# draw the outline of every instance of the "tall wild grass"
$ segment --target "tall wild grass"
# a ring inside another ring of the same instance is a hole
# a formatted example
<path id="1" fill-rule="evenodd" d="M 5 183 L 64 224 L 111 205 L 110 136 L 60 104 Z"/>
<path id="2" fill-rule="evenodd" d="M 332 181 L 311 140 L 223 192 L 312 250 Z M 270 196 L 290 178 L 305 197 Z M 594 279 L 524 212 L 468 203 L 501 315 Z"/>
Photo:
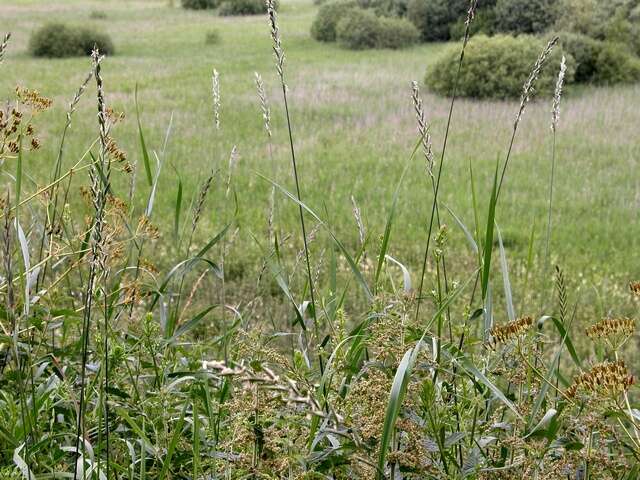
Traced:
<path id="1" fill-rule="evenodd" d="M 557 135 L 562 135 L 561 106 L 565 66 L 548 63 L 557 39 L 550 40 L 531 69 L 504 150 L 498 145 L 490 189 L 479 185 L 469 164 L 469 194 L 474 218 L 462 219 L 439 199 L 447 164 L 447 144 L 455 130 L 457 84 L 451 85 L 450 106 L 443 139 L 434 139 L 418 83 L 406 86 L 416 115 L 417 134 L 398 173 L 383 232 L 369 232 L 360 207 L 352 196 L 356 250 L 349 249 L 331 225 L 331 213 L 321 205 L 307 205 L 304 194 L 313 164 L 297 154 L 296 125 L 286 79 L 286 32 L 281 32 L 274 0 L 266 1 L 276 74 L 272 80 L 255 73 L 257 115 L 262 115 L 265 136 L 245 140 L 263 144 L 270 174 L 258 176 L 271 188 L 264 225 L 243 225 L 236 197 L 253 193 L 235 190 L 234 177 L 243 147 L 229 143 L 228 157 L 206 159 L 198 192 L 184 191 L 180 171 L 165 161 L 173 120 L 168 123 L 161 146 L 148 144 L 136 91 L 135 106 L 139 151 L 130 156 L 117 145 L 123 115 L 109 107 L 108 59 L 94 50 L 89 74 L 72 96 L 57 141 L 59 146 L 48 183 L 38 184 L 28 170 L 30 152 L 41 147 L 39 114 L 53 102 L 36 91 L 19 86 L 0 110 L 0 167 L 3 172 L 0 299 L 0 478 L 5 479 L 187 479 L 250 478 L 330 479 L 354 478 L 397 479 L 529 478 L 542 479 L 630 479 L 640 478 L 640 415 L 633 371 L 622 358 L 633 354 L 634 318 L 597 318 L 582 332 L 575 321 L 581 300 L 568 288 L 562 266 L 550 265 Z M 558 70 L 555 93 L 549 104 L 550 146 L 550 171 L 543 274 L 525 284 L 545 300 L 536 308 L 518 300 L 528 293 L 512 289 L 507 252 L 499 226 L 501 193 L 507 184 L 511 153 L 542 68 Z M 424 201 L 429 204 L 421 264 L 416 272 L 392 255 L 398 202 L 406 175 L 424 175 Z M 227 269 L 234 239 L 248 232 L 263 253 L 255 296 L 233 305 L 228 299 L 233 271 Z M 277 82 L 284 108 L 290 155 L 291 179 L 276 177 L 270 103 L 267 82 Z M 69 158 L 65 146 L 80 101 L 96 104 L 94 139 L 79 158 Z M 201 135 L 225 142 L 224 129 L 224 73 L 212 70 L 212 114 Z M 159 178 L 169 170 L 177 185 L 173 218 L 155 217 Z M 474 264 L 459 266 L 447 243 L 453 228 L 466 237 Z M 460 75 L 478 0 L 471 0 L 457 70 Z M 297 210 L 299 232 L 286 232 L 277 222 L 284 209 Z M 0 45 L 0 63 L 11 41 L 8 34 Z M 629 296 L 640 297 L 640 283 L 630 283 Z M 214 231 L 201 231 L 203 218 Z M 441 142 L 437 159 L 432 145 Z"/>

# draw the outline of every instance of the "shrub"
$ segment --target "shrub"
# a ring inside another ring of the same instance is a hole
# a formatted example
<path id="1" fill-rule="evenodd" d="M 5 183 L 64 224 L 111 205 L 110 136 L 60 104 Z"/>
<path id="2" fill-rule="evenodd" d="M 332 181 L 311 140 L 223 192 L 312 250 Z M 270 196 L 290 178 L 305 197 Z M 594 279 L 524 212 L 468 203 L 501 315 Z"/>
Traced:
<path id="1" fill-rule="evenodd" d="M 367 9 L 372 9 L 378 16 L 397 17 L 402 17 L 406 16 L 408 3 L 408 0 L 357 0 L 358 6 Z"/>
<path id="2" fill-rule="evenodd" d="M 539 33 L 545 31 L 553 25 L 557 18 L 557 0 L 498 0 L 495 7 L 495 25 L 496 31 L 506 33 Z"/>
<path id="3" fill-rule="evenodd" d="M 182 0 L 182 7 L 186 9 L 199 10 L 208 9 L 212 9 L 217 8 L 219 4 L 219 0 Z"/>
<path id="4" fill-rule="evenodd" d="M 373 48 L 377 46 L 380 23 L 378 18 L 372 11 L 359 8 L 353 8 L 347 12 L 343 18 L 338 23 L 336 27 L 336 37 L 338 42 L 344 47 L 357 50 L 362 49 Z"/>
<path id="5" fill-rule="evenodd" d="M 638 79 L 638 67 L 640 61 L 629 47 L 623 44 L 598 40 L 579 33 L 560 33 L 560 42 L 564 50 L 570 54 L 575 60 L 575 82 L 591 82 L 599 84 L 609 84 L 631 82 Z"/>
<path id="6" fill-rule="evenodd" d="M 465 53 L 465 63 L 458 82 L 458 94 L 463 97 L 508 99 L 520 97 L 523 84 L 527 78 L 545 42 L 535 37 L 525 35 L 517 37 L 498 35 L 491 37 L 480 35 L 473 38 L 467 46 Z M 445 95 L 449 95 L 454 84 L 460 52 L 460 45 L 455 45 L 448 48 L 427 72 L 426 84 L 434 92 Z M 536 83 L 536 90 L 547 92 L 552 90 L 554 85 L 562 52 L 560 48 L 556 48 Z M 566 53 L 568 67 L 564 82 L 571 83 L 574 74 L 573 59 Z"/>
<path id="7" fill-rule="evenodd" d="M 593 80 L 595 83 L 602 84 L 628 83 L 640 80 L 640 59 L 636 56 L 623 45 L 610 42 L 604 42 L 595 62 L 595 72 Z"/>
<path id="8" fill-rule="evenodd" d="M 76 27 L 71 27 L 64 24 L 56 23 L 51 23 L 45 25 L 33 33 L 30 40 L 30 50 L 34 56 L 43 57 L 64 57 L 81 56 L 90 54 L 95 44 L 102 54 L 113 54 L 115 50 L 112 42 L 110 38 L 107 34 L 86 28 Z"/>
<path id="9" fill-rule="evenodd" d="M 220 5 L 219 14 L 223 16 L 255 15 L 265 13 L 267 12 L 266 3 L 262 0 L 226 0 Z"/>
<path id="10" fill-rule="evenodd" d="M 575 59 L 575 82 L 589 82 L 593 80 L 596 74 L 597 64 L 597 59 L 603 47 L 603 42 L 594 39 L 585 35 L 576 33 L 563 32 L 558 35 L 560 39 L 560 43 L 564 50 L 570 54 Z"/>
<path id="11" fill-rule="evenodd" d="M 403 48 L 417 43 L 420 39 L 420 35 L 416 27 L 406 19 L 383 17 L 379 19 L 377 47 L 395 49 Z"/>
<path id="12" fill-rule="evenodd" d="M 221 37 L 219 31 L 215 30 L 210 30 L 210 31 L 206 33 L 205 40 L 205 44 L 210 45 L 214 45 L 220 43 L 221 39 Z"/>
<path id="13" fill-rule="evenodd" d="M 324 4 L 320 7 L 311 27 L 311 34 L 314 39 L 325 42 L 331 42 L 336 40 L 336 27 L 339 22 L 344 16 L 348 12 L 356 6 L 356 1 L 351 1 L 337 0 Z"/>
<path id="14" fill-rule="evenodd" d="M 494 34 L 495 18 L 495 12 L 493 8 L 484 8 L 477 11 L 474 19 L 470 26 L 470 35 L 482 33 L 489 35 Z M 454 40 L 459 40 L 463 38 L 466 28 L 466 16 L 459 18 L 457 21 L 450 25 L 450 38 Z"/>
<path id="15" fill-rule="evenodd" d="M 92 10 L 89 16 L 92 19 L 99 20 L 103 20 L 107 19 L 107 15 L 106 12 L 99 10 Z"/>
<path id="16" fill-rule="evenodd" d="M 450 37 L 450 26 L 466 14 L 469 4 L 468 0 L 409 0 L 407 8 L 407 17 L 417 28 L 420 32 L 423 40 L 430 41 L 448 40 Z"/>

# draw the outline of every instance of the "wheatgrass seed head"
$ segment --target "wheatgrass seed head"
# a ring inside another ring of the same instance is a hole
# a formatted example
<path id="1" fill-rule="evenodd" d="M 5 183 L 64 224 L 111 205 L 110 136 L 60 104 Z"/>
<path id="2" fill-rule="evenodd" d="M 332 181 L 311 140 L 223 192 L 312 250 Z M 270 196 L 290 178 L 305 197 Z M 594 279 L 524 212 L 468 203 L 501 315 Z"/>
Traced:
<path id="1" fill-rule="evenodd" d="M 566 71 L 566 59 L 563 54 L 561 61 L 560 68 L 557 79 L 554 94 L 553 100 L 552 117 L 551 130 L 555 132 L 559 121 L 560 111 L 560 105 L 562 93 Z"/>
<path id="2" fill-rule="evenodd" d="M 8 43 L 11 37 L 11 32 L 8 32 L 3 38 L 2 42 L 0 44 L 0 65 L 3 61 L 5 53 L 8 45 Z"/>
<path id="3" fill-rule="evenodd" d="M 221 99 L 220 88 L 220 76 L 218 71 L 214 67 L 212 77 L 212 93 L 213 99 L 214 121 L 215 126 L 216 130 L 220 130 Z"/>

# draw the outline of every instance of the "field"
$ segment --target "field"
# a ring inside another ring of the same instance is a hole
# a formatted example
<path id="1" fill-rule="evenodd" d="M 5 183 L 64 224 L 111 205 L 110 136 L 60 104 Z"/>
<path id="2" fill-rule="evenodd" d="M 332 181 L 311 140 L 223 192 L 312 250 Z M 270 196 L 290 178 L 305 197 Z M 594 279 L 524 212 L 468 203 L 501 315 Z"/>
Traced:
<path id="1" fill-rule="evenodd" d="M 178 0 L 13 0 L 0 3 L 0 36 L 9 28 L 13 34 L 0 67 L 0 97 L 29 109 L 23 88 L 34 89 L 54 103 L 32 119 L 41 147 L 32 152 L 20 142 L 13 156 L 0 149 L 3 184 L 0 206 L 0 479 L 144 480 L 238 478 L 361 479 L 633 479 L 640 478 L 640 399 L 635 381 L 638 338 L 634 331 L 640 293 L 639 84 L 570 87 L 563 94 L 556 136 L 549 258 L 546 254 L 552 151 L 552 97 L 538 95 L 525 107 L 497 202 L 495 166 L 505 161 L 520 101 L 454 100 L 429 93 L 422 79 L 448 43 L 425 43 L 402 50 L 353 51 L 312 40 L 308 31 L 318 8 L 311 0 L 281 0 L 275 29 L 266 16 L 230 17 L 182 9 Z M 112 36 L 117 53 L 102 58 L 35 59 L 28 50 L 31 31 L 49 21 L 94 26 Z M 444 155 L 437 202 L 420 143 L 411 91 L 417 80 L 432 138 L 437 170 Z M 280 34 L 285 55 L 286 111 L 272 46 Z M 264 80 L 273 137 L 267 136 L 255 73 Z M 90 71 L 94 74 L 70 118 L 69 103 Z M 427 234 L 435 208 L 444 227 Z M 109 149 L 112 137 L 127 159 L 119 162 Z M 292 175 L 291 147 L 297 156 L 298 179 Z M 303 206 L 308 241 L 300 233 Z M 100 91 L 116 114 L 108 117 Z M 66 118 L 72 122 L 61 147 Z"/>
<path id="2" fill-rule="evenodd" d="M 132 2 L 68 2 L 11 2 L 0 7 L 1 16 L 15 32 L 15 43 L 0 81 L 3 92 L 19 85 L 35 88 L 55 99 L 55 108 L 47 114 L 47 134 L 54 138 L 62 127 L 67 103 L 88 70 L 88 60 L 44 60 L 30 58 L 26 52 L 29 32 L 45 19 L 96 23 L 113 36 L 119 53 L 105 63 L 105 79 L 110 106 L 127 114 L 126 123 L 116 131 L 117 140 L 133 161 L 139 154 L 132 96 L 138 84 L 142 120 L 150 147 L 159 150 L 173 113 L 173 126 L 168 144 L 165 169 L 172 165 L 183 179 L 185 195 L 193 195 L 202 176 L 214 165 L 225 165 L 234 143 L 240 155 L 236 173 L 241 229 L 266 229 L 270 185 L 255 174 L 259 172 L 291 188 L 287 138 L 277 81 L 272 63 L 269 34 L 263 17 L 220 18 L 208 13 L 189 13 L 164 1 Z M 410 95 L 410 81 L 420 80 L 442 46 L 429 44 L 404 51 L 353 52 L 310 40 L 308 31 L 316 8 L 310 2 L 286 2 L 280 14 L 288 67 L 287 76 L 305 200 L 316 212 L 327 208 L 339 237 L 355 247 L 357 236 L 350 197 L 355 197 L 370 233 L 381 235 L 395 185 L 417 139 Z M 611 275 L 624 284 L 640 274 L 638 229 L 635 224 L 640 198 L 640 185 L 634 175 L 640 148 L 636 135 L 640 114 L 634 106 L 640 96 L 638 86 L 580 89 L 566 94 L 558 137 L 558 160 L 552 253 L 573 276 L 583 275 L 597 286 Z M 505 156 L 517 102 L 458 102 L 440 199 L 469 225 L 473 223 L 469 192 L 469 166 L 473 165 L 481 206 L 487 206 L 495 158 Z M 512 257 L 525 258 L 532 226 L 537 240 L 544 238 L 550 168 L 550 99 L 541 99 L 528 108 L 516 142 L 512 166 L 497 221 Z M 431 197 L 423 161 L 419 156 L 412 164 L 399 198 L 399 214 L 392 254 L 408 265 L 418 266 Z M 277 171 L 272 175 L 254 81 L 254 70 L 263 75 L 273 107 L 274 140 Z M 82 154 L 93 139 L 92 102 L 82 102 L 68 142 L 69 159 Z M 432 124 L 436 157 L 440 151 L 449 100 L 423 93 L 427 117 Z M 160 218 L 172 218 L 177 185 L 174 174 L 161 177 L 157 213 Z M 221 72 L 223 136 L 214 135 L 212 115 L 211 69 Z M 280 209 L 280 225 L 288 234 L 296 230 L 296 205 L 287 204 Z M 58 145 L 46 141 L 47 149 L 31 160 L 45 176 Z M 243 254 L 255 259 L 257 254 L 251 237 L 244 232 L 240 237 Z M 205 45 L 205 35 L 217 29 L 222 41 L 217 45 Z M 107 20 L 91 20 L 91 11 L 105 11 Z M 464 236 L 452 228 L 457 246 L 464 246 Z M 171 231 L 171 223 L 160 226 L 163 232 Z M 206 220 L 215 222 L 215 211 Z"/>

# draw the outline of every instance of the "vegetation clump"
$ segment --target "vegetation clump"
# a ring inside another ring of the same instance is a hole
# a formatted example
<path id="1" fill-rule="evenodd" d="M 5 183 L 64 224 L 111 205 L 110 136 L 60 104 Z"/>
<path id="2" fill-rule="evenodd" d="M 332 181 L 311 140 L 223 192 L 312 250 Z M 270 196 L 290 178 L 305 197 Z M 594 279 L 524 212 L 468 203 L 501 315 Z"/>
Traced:
<path id="1" fill-rule="evenodd" d="M 471 39 L 465 51 L 464 66 L 457 81 L 457 94 L 464 97 L 501 99 L 518 98 L 522 93 L 522 85 L 527 78 L 545 42 L 534 36 L 525 36 L 513 37 L 505 35 L 498 35 L 491 37 L 480 35 Z M 432 91 L 442 95 L 451 95 L 453 86 L 456 80 L 460 46 L 455 44 L 445 51 L 427 72 L 425 82 Z M 555 72 L 550 69 L 543 69 L 539 75 L 537 91 L 542 92 L 551 92 L 555 83 Z M 574 73 L 573 60 L 566 52 L 568 67 L 565 78 L 565 83 L 572 83 Z M 562 52 L 557 48 L 548 63 L 559 66 Z"/>
<path id="2" fill-rule="evenodd" d="M 219 7 L 218 13 L 222 16 L 231 16 L 254 15 L 266 13 L 266 6 L 264 1 L 260 0 L 224 0 Z"/>
<path id="3" fill-rule="evenodd" d="M 186 9 L 197 10 L 214 9 L 219 6 L 219 0 L 182 0 L 182 7 Z"/>
<path id="4" fill-rule="evenodd" d="M 349 11 L 357 7 L 357 2 L 348 0 L 334 0 L 329 2 L 322 4 L 311 26 L 311 34 L 314 39 L 324 42 L 334 42 L 337 38 L 337 25 Z"/>
<path id="5" fill-rule="evenodd" d="M 407 17 L 416 27 L 420 31 L 423 41 L 443 41 L 450 39 L 450 27 L 466 14 L 470 3 L 466 0 L 409 0 L 407 8 Z"/>
<path id="6" fill-rule="evenodd" d="M 40 57 L 53 57 L 57 58 L 89 55 L 96 45 L 103 54 L 110 55 L 115 54 L 115 49 L 111 38 L 105 33 L 91 28 L 83 27 L 70 26 L 60 23 L 50 23 L 41 27 L 32 34 L 29 45 L 31 53 L 35 56 Z"/>

